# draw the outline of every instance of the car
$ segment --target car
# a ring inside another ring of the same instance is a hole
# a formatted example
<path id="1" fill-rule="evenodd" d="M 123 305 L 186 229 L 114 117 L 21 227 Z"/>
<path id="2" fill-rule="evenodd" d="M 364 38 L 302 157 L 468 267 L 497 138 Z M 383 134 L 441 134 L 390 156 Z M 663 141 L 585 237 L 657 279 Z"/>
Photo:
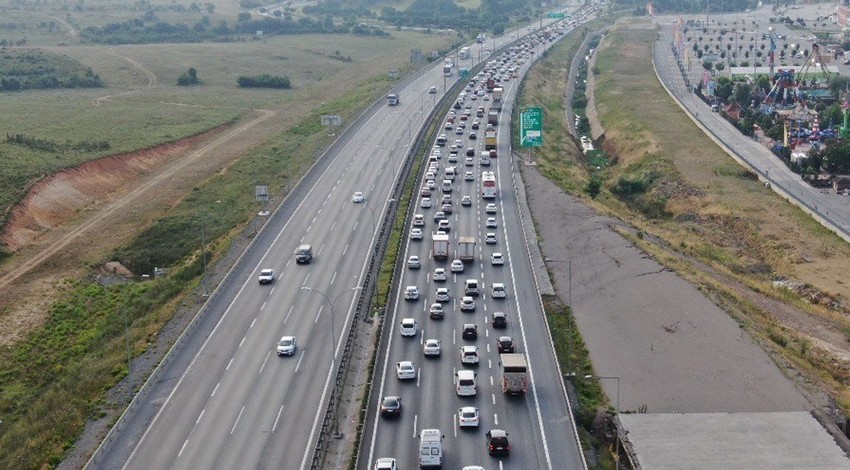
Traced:
<path id="1" fill-rule="evenodd" d="M 448 158 L 448 162 L 451 163 L 456 163 L 457 161 L 457 154 L 455 153 L 450 153 Z"/>
<path id="2" fill-rule="evenodd" d="M 397 464 L 396 459 L 392 458 L 378 458 L 375 463 L 373 470 L 397 470 Z"/>
<path id="3" fill-rule="evenodd" d="M 440 202 L 443 204 L 447 204 L 451 205 L 453 204 L 452 195 L 450 194 L 442 194 Z"/>
<path id="4" fill-rule="evenodd" d="M 425 222 L 424 215 L 420 214 L 415 214 L 413 220 L 412 225 L 415 226 L 420 226 L 418 227 L 424 226 Z"/>
<path id="5" fill-rule="evenodd" d="M 434 222 L 436 223 L 442 220 L 446 219 L 446 215 L 444 211 L 439 211 L 434 214 Z"/>
<path id="6" fill-rule="evenodd" d="M 474 166 L 474 158 L 472 157 L 466 157 L 464 163 L 465 166 L 469 167 Z"/>
<path id="7" fill-rule="evenodd" d="M 485 101 L 490 101 L 490 99 L 489 95 L 486 95 L 486 94 L 481 98 Z"/>
<path id="8" fill-rule="evenodd" d="M 418 300 L 419 296 L 419 291 L 417 286 L 407 286 L 404 292 L 404 296 L 405 300 Z"/>
<path id="9" fill-rule="evenodd" d="M 508 440 L 508 433 L 500 429 L 492 429 L 485 434 L 487 448 L 489 455 L 493 456 L 496 455 L 509 455 L 510 451 L 510 446 Z"/>
<path id="10" fill-rule="evenodd" d="M 477 408 L 469 406 L 460 408 L 457 412 L 458 426 L 461 427 L 479 427 L 479 412 Z"/>
<path id="11" fill-rule="evenodd" d="M 495 265 L 494 266 L 498 265 L 500 266 L 504 264 L 504 259 L 502 253 L 497 252 L 491 254 L 491 265 Z"/>
<path id="12" fill-rule="evenodd" d="M 480 121 L 477 120 L 477 119 L 472 121 L 471 128 L 473 130 L 478 130 L 480 127 Z"/>
<path id="13" fill-rule="evenodd" d="M 436 301 L 439 302 L 449 302 L 450 300 L 449 289 L 444 287 L 441 287 L 436 289 Z"/>
<path id="14" fill-rule="evenodd" d="M 470 134 L 468 136 L 469 139 L 472 140 L 477 140 L 477 133 L 475 132 L 470 132 Z"/>
<path id="15" fill-rule="evenodd" d="M 474 346 L 461 346 L 460 349 L 461 364 L 478 364 L 479 360 L 478 347 Z"/>
<path id="16" fill-rule="evenodd" d="M 505 313 L 500 311 L 496 311 L 491 314 L 491 324 L 492 328 L 497 329 L 502 329 L 507 327 L 507 318 Z"/>
<path id="17" fill-rule="evenodd" d="M 497 207 L 495 203 L 488 203 L 485 207 L 485 212 L 489 214 L 493 214 L 497 212 Z"/>
<path id="18" fill-rule="evenodd" d="M 464 270 L 464 265 L 462 261 L 458 259 L 456 259 L 452 261 L 450 269 L 451 269 L 451 272 L 456 273 L 462 273 Z"/>
<path id="19" fill-rule="evenodd" d="M 460 470 L 486 470 L 484 467 L 475 465 L 471 465 L 473 466 L 465 466 Z M 487 98 L 485 94 L 485 99 Z"/>
<path id="20" fill-rule="evenodd" d="M 352 200 L 353 203 L 362 203 L 366 200 L 363 193 L 358 191 L 353 193 Z"/>
<path id="21" fill-rule="evenodd" d="M 491 288 L 491 297 L 495 299 L 502 299 L 506 298 L 506 289 L 504 283 L 492 283 Z"/>
<path id="22" fill-rule="evenodd" d="M 447 233 L 451 230 L 451 226 L 449 220 L 445 219 L 439 221 L 437 226 L 438 230 L 441 230 Z"/>
<path id="23" fill-rule="evenodd" d="M 475 311 L 475 302 L 473 297 L 469 296 L 463 296 L 461 300 L 460 311 Z"/>
<path id="24" fill-rule="evenodd" d="M 435 268 L 433 274 L 433 281 L 438 282 L 442 282 L 447 280 L 447 277 L 446 272 L 444 268 Z"/>
<path id="25" fill-rule="evenodd" d="M 436 188 L 436 183 L 434 180 L 430 179 L 425 181 L 425 186 L 430 189 L 433 190 Z"/>
<path id="26" fill-rule="evenodd" d="M 422 208 L 430 208 L 431 206 L 431 201 L 430 197 L 423 197 L 422 199 L 421 197 L 420 206 Z"/>
<path id="27" fill-rule="evenodd" d="M 463 195 L 461 199 L 461 205 L 467 207 L 472 205 L 472 201 L 470 196 L 466 195 Z"/>
<path id="28" fill-rule="evenodd" d="M 469 147 L 466 151 L 466 156 L 469 157 L 473 157 L 475 154 L 475 150 L 473 147 Z"/>
<path id="29" fill-rule="evenodd" d="M 464 128 L 459 126 L 455 129 L 454 133 L 457 135 L 462 135 L 464 131 Z"/>
<path id="30" fill-rule="evenodd" d="M 435 86 L 431 86 L 429 89 L 428 93 L 431 94 L 436 94 L 437 92 L 437 87 Z"/>
<path id="31" fill-rule="evenodd" d="M 498 353 L 515 353 L 515 345 L 513 339 L 509 336 L 500 336 L 497 341 L 497 345 Z"/>
<path id="32" fill-rule="evenodd" d="M 430 197 L 432 193 L 432 189 L 426 186 L 425 186 L 420 189 L 420 193 L 419 193 L 421 197 Z"/>
<path id="33" fill-rule="evenodd" d="M 415 364 L 411 361 L 401 361 L 396 364 L 397 379 L 402 380 L 408 380 L 416 378 L 416 373 Z"/>
<path id="34" fill-rule="evenodd" d="M 413 240 L 422 240 L 423 238 L 423 233 L 421 229 L 416 227 L 412 227 L 410 231 L 410 239 Z"/>
<path id="35" fill-rule="evenodd" d="M 497 223 L 496 218 L 492 217 L 490 217 L 486 219 L 485 226 L 487 228 L 497 228 Z"/>
<path id="36" fill-rule="evenodd" d="M 399 416 L 401 411 L 402 406 L 401 402 L 401 398 L 397 396 L 387 396 L 383 398 L 380 407 L 380 411 L 382 416 Z"/>
<path id="37" fill-rule="evenodd" d="M 462 339 L 467 340 L 477 340 L 477 326 L 474 324 L 468 323 L 463 325 L 462 330 Z"/>
<path id="38" fill-rule="evenodd" d="M 411 318 L 403 318 L 400 323 L 400 332 L 401 336 L 409 337 L 416 336 L 417 332 L 417 323 L 415 319 Z"/>
<path id="39" fill-rule="evenodd" d="M 273 283 L 275 279 L 275 275 L 274 270 L 270 269 L 263 269 L 260 273 L 258 279 L 259 284 L 268 284 Z"/>
<path id="40" fill-rule="evenodd" d="M 441 303 L 432 303 L 429 309 L 429 317 L 436 319 L 443 318 L 444 314 L 444 310 Z"/>
<path id="41" fill-rule="evenodd" d="M 489 232 L 485 234 L 485 243 L 488 244 L 493 244 L 497 243 L 497 238 L 495 233 Z"/>
<path id="42" fill-rule="evenodd" d="M 443 213 L 448 215 L 453 213 L 453 208 L 452 204 L 447 203 L 443 203 L 445 204 L 442 204 L 441 209 Z"/>
<path id="43" fill-rule="evenodd" d="M 290 356 L 294 354 L 297 347 L 296 338 L 293 336 L 283 336 L 278 343 L 276 348 L 278 357 L 285 355 Z"/>
<path id="44" fill-rule="evenodd" d="M 421 265 L 421 263 L 419 257 L 415 255 L 411 255 L 408 259 L 407 264 L 409 269 L 419 269 Z"/>
<path id="45" fill-rule="evenodd" d="M 464 175 L 464 180 L 467 181 L 474 181 L 475 177 L 474 178 L 474 173 L 471 171 L 467 171 Z"/>
<path id="46" fill-rule="evenodd" d="M 433 339 L 425 339 L 423 346 L 423 356 L 439 356 L 441 353 L 441 345 L 440 340 L 431 338 Z"/>

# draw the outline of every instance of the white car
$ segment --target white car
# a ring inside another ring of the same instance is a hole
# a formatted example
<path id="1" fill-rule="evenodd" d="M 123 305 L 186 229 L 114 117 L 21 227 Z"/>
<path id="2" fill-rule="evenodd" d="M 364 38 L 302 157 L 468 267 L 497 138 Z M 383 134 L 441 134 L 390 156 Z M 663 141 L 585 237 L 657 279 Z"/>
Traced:
<path id="1" fill-rule="evenodd" d="M 473 157 L 469 156 L 471 157 L 466 157 L 464 163 L 465 166 L 474 166 L 474 161 Z"/>
<path id="2" fill-rule="evenodd" d="M 433 277 L 433 281 L 438 282 L 443 282 L 447 280 L 447 277 L 446 272 L 444 268 L 435 268 L 434 270 Z"/>
<path id="3" fill-rule="evenodd" d="M 431 199 L 428 197 L 423 197 L 420 202 L 420 207 L 423 208 L 430 208 L 431 206 Z"/>
<path id="4" fill-rule="evenodd" d="M 467 181 L 474 181 L 475 177 L 474 178 L 474 173 L 470 171 L 466 171 L 464 175 L 464 180 Z"/>
<path id="5" fill-rule="evenodd" d="M 479 410 L 475 407 L 464 407 L 457 410 L 458 427 L 479 427 Z"/>
<path id="6" fill-rule="evenodd" d="M 432 318 L 442 318 L 444 314 L 444 310 L 442 304 L 438 303 L 432 303 L 429 309 L 429 316 Z"/>
<path id="7" fill-rule="evenodd" d="M 493 244 L 497 243 L 497 238 L 495 233 L 489 232 L 485 234 L 485 243 L 488 244 Z"/>
<path id="8" fill-rule="evenodd" d="M 491 264 L 495 266 L 496 265 L 503 265 L 504 263 L 504 259 L 502 253 L 495 253 L 491 254 Z"/>
<path id="9" fill-rule="evenodd" d="M 263 269 L 260 273 L 258 279 L 259 284 L 269 284 L 274 282 L 275 276 L 274 270 L 270 269 Z"/>
<path id="10" fill-rule="evenodd" d="M 459 259 L 456 259 L 452 261 L 451 266 L 451 272 L 456 273 L 462 273 L 464 270 L 464 266 L 463 262 Z"/>
<path id="11" fill-rule="evenodd" d="M 493 283 L 491 286 L 491 297 L 493 298 L 502 299 L 506 298 L 506 291 L 504 283 Z"/>
<path id="12" fill-rule="evenodd" d="M 497 207 L 495 203 L 488 203 L 485 207 L 485 212 L 489 214 L 493 214 L 497 212 Z"/>
<path id="13" fill-rule="evenodd" d="M 497 228 L 497 223 L 496 218 L 492 217 L 490 217 L 486 219 L 485 226 L 487 228 Z"/>
<path id="14" fill-rule="evenodd" d="M 475 311 L 475 302 L 473 297 L 469 296 L 465 296 L 461 298 L 460 311 Z"/>
<path id="15" fill-rule="evenodd" d="M 411 361 L 401 361 L 396 364 L 397 379 L 402 380 L 416 379 L 416 371 L 414 363 Z"/>
<path id="16" fill-rule="evenodd" d="M 478 347 L 469 345 L 464 346 L 460 347 L 460 351 L 461 361 L 464 364 L 478 364 L 479 360 Z"/>
<path id="17" fill-rule="evenodd" d="M 392 458 L 378 458 L 375 463 L 374 470 L 397 470 L 397 464 L 396 459 Z"/>
<path id="18" fill-rule="evenodd" d="M 404 296 L 405 300 L 418 300 L 419 296 L 419 291 L 417 286 L 407 286 L 404 292 Z"/>
<path id="19" fill-rule="evenodd" d="M 420 226 L 418 227 L 424 226 L 425 222 L 425 220 L 424 215 L 420 214 L 415 214 L 412 222 L 413 226 Z"/>
<path id="20" fill-rule="evenodd" d="M 444 219 L 439 221 L 437 226 L 438 230 L 442 230 L 444 232 L 448 233 L 451 229 L 451 225 L 449 221 L 450 220 Z"/>
<path id="21" fill-rule="evenodd" d="M 472 201 L 470 196 L 466 195 L 463 195 L 461 199 L 461 205 L 464 206 L 470 206 L 472 205 Z"/>
<path id="22" fill-rule="evenodd" d="M 363 193 L 358 191 L 353 193 L 352 202 L 355 203 L 362 203 L 366 200 Z"/>
<path id="23" fill-rule="evenodd" d="M 410 239 L 413 240 L 422 240 L 423 238 L 423 233 L 421 229 L 416 227 L 412 227 L 410 231 Z"/>
<path id="24" fill-rule="evenodd" d="M 441 353 L 441 345 L 440 340 L 436 339 L 426 339 L 423 345 L 423 354 L 426 356 L 439 356 Z"/>
<path id="25" fill-rule="evenodd" d="M 436 293 L 436 301 L 439 302 L 448 302 L 450 301 L 449 290 L 448 288 L 440 287 L 442 288 L 437 288 Z"/>
<path id="26" fill-rule="evenodd" d="M 409 269 L 419 269 L 421 265 L 420 259 L 419 257 L 415 255 L 411 255 L 408 259 L 407 264 Z"/>
<path id="27" fill-rule="evenodd" d="M 297 346 L 296 343 L 296 338 L 293 336 L 283 336 L 280 340 L 277 345 L 277 355 L 281 356 L 285 355 L 289 356 L 294 354 Z"/>
<path id="28" fill-rule="evenodd" d="M 403 318 L 400 323 L 400 332 L 401 336 L 408 337 L 416 336 L 417 332 L 417 323 L 415 319 L 411 318 Z"/>

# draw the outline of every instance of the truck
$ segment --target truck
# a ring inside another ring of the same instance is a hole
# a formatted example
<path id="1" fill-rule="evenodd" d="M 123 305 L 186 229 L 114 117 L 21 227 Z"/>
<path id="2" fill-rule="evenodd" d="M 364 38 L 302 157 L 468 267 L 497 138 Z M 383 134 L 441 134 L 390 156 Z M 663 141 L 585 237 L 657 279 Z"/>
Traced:
<path id="1" fill-rule="evenodd" d="M 443 75 L 447 77 L 452 75 L 452 63 L 450 62 L 446 62 L 443 66 Z"/>
<path id="2" fill-rule="evenodd" d="M 513 395 L 526 393 L 528 382 L 528 370 L 525 356 L 521 353 L 506 353 L 500 355 L 500 364 L 502 380 L 502 387 L 503 393 Z"/>
<path id="3" fill-rule="evenodd" d="M 470 54 L 471 50 L 470 47 L 462 47 L 459 52 L 459 57 L 458 55 L 459 60 L 467 60 L 470 58 Z"/>
<path id="4" fill-rule="evenodd" d="M 493 94 L 492 101 L 495 105 L 495 103 L 499 103 L 499 107 L 501 107 L 501 103 L 503 96 L 503 88 L 501 87 L 494 87 L 492 92 Z"/>
<path id="5" fill-rule="evenodd" d="M 466 237 L 459 237 L 458 241 L 458 245 L 457 254 L 456 258 L 464 262 L 473 262 L 475 255 L 475 237 L 464 236 Z"/>
<path id="6" fill-rule="evenodd" d="M 434 260 L 444 260 L 448 258 L 449 252 L 449 235 L 441 233 L 435 233 L 432 236 L 433 244 L 433 248 L 432 250 Z"/>
<path id="7" fill-rule="evenodd" d="M 420 468 L 433 468 L 442 466 L 442 443 L 443 435 L 439 429 L 423 429 L 420 433 L 419 440 L 420 438 L 419 464 Z"/>
<path id="8" fill-rule="evenodd" d="M 486 130 L 484 136 L 485 146 L 485 150 L 495 150 L 497 147 L 497 134 L 495 130 Z"/>
<path id="9" fill-rule="evenodd" d="M 491 107 L 488 111 L 487 120 L 488 124 L 493 124 L 491 125 L 496 126 L 498 123 L 499 114 L 499 110 Z"/>
<path id="10" fill-rule="evenodd" d="M 493 78 L 488 78 L 486 85 L 487 91 L 492 91 L 495 87 L 495 79 Z"/>
<path id="11" fill-rule="evenodd" d="M 391 93 L 387 95 L 387 102 L 389 106 L 395 106 L 399 104 L 400 100 L 398 95 L 394 93 Z"/>

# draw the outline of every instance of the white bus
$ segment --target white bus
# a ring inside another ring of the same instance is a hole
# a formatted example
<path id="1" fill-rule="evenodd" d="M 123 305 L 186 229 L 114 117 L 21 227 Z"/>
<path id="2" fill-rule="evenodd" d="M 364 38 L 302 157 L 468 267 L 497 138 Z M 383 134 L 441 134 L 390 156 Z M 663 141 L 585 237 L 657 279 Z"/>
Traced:
<path id="1" fill-rule="evenodd" d="M 481 178 L 482 190 L 482 197 L 486 199 L 492 199 L 498 197 L 498 191 L 494 172 L 490 171 L 484 171 Z"/>

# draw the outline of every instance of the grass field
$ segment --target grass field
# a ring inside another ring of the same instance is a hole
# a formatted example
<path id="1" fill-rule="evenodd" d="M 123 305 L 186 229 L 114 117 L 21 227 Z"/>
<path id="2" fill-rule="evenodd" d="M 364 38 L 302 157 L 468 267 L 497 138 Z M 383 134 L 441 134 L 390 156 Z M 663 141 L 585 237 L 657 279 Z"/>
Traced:
<path id="1" fill-rule="evenodd" d="M 796 332 L 796 326 L 849 331 L 847 319 L 824 303 L 812 302 L 795 293 L 772 287 L 773 279 L 788 278 L 844 300 L 850 296 L 850 286 L 844 282 L 843 270 L 850 264 L 850 246 L 768 189 L 709 140 L 671 100 L 658 82 L 652 69 L 651 52 L 656 35 L 652 26 L 639 22 L 616 26 L 601 42 L 592 71 L 596 109 L 606 134 L 602 146 L 612 157 L 612 165 L 596 174 L 604 179 L 602 193 L 594 200 L 584 192 L 590 176 L 585 158 L 576 149 L 564 149 L 558 140 L 540 149 L 538 163 L 542 172 L 570 193 L 577 195 L 601 212 L 613 214 L 645 233 L 661 239 L 664 246 L 653 245 L 641 237 L 631 237 L 632 241 L 705 291 L 766 347 L 805 373 L 808 379 L 824 389 L 846 410 L 850 404 L 846 386 L 848 371 L 841 357 L 847 346 L 840 340 L 821 349 L 823 342 L 809 338 L 806 328 Z M 562 44 L 530 74 L 522 101 L 543 105 L 553 132 L 567 132 L 561 120 L 564 65 L 559 59 L 568 56 L 568 44 Z M 743 285 L 800 309 L 813 319 L 809 324 L 804 318 L 780 318 L 723 283 L 670 252 L 694 258 Z"/>

